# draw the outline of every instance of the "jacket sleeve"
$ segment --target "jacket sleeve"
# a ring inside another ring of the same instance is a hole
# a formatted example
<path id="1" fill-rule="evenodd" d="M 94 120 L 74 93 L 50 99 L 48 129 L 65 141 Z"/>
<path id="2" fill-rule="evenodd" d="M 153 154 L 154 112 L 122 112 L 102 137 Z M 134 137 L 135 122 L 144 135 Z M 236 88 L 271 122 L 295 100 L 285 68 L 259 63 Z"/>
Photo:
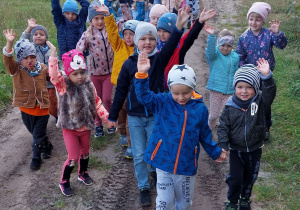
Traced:
<path id="1" fill-rule="evenodd" d="M 13 50 L 10 52 L 6 52 L 5 46 L 3 49 L 3 63 L 5 67 L 8 74 L 10 74 L 10 76 L 13 76 L 17 74 L 19 70 L 18 64 L 15 60 L 13 56 L 14 51 Z"/>
<path id="2" fill-rule="evenodd" d="M 287 39 L 285 35 L 282 31 L 279 31 L 278 34 L 272 33 L 271 34 L 271 39 L 272 41 L 274 46 L 280 49 L 284 49 L 286 47 L 287 43 Z"/>
<path id="3" fill-rule="evenodd" d="M 103 122 L 107 122 L 108 114 L 108 113 L 103 104 L 101 99 L 97 94 L 96 88 L 94 87 L 93 86 L 94 92 L 94 93 L 96 100 L 96 108 L 98 116 L 100 117 Z"/>
<path id="4" fill-rule="evenodd" d="M 51 0 L 52 11 L 51 11 L 53 15 L 55 26 L 56 24 L 56 28 L 64 19 L 64 17 L 62 13 L 62 9 L 60 5 L 60 1 L 58 0 Z"/>
<path id="5" fill-rule="evenodd" d="M 49 80 L 52 82 L 56 89 L 60 96 L 66 93 L 66 84 L 63 77 L 59 71 L 58 70 L 58 61 L 57 57 L 54 57 L 50 56 L 49 61 L 49 75 L 51 79 Z"/>
<path id="6" fill-rule="evenodd" d="M 216 41 L 216 36 L 214 35 L 210 35 L 209 33 L 207 41 L 206 55 L 206 58 L 209 63 L 213 61 L 217 58 Z"/>
<path id="7" fill-rule="evenodd" d="M 79 3 L 81 7 L 81 9 L 79 13 L 79 17 L 85 24 L 88 14 L 88 8 L 90 3 L 86 0 L 77 0 Z"/>
<path id="8" fill-rule="evenodd" d="M 26 39 L 30 40 L 31 34 L 32 33 L 26 33 L 26 31 L 24 31 L 21 35 L 20 39 Z"/>
<path id="9" fill-rule="evenodd" d="M 200 142 L 202 146 L 206 152 L 213 160 L 217 159 L 220 155 L 222 151 L 221 148 L 218 147 L 216 142 L 212 140 L 212 133 L 208 125 L 208 111 L 206 106 L 205 106 L 201 114 L 201 119 L 200 138 Z"/>
<path id="10" fill-rule="evenodd" d="M 218 127 L 217 133 L 218 135 L 218 146 L 226 150 L 229 150 L 229 139 L 230 127 L 229 114 L 226 105 L 219 119 L 220 123 L 220 124 Z"/>
<path id="11" fill-rule="evenodd" d="M 275 82 L 272 76 L 272 71 L 270 71 L 269 76 L 268 74 L 265 78 L 263 75 L 260 75 L 262 82 L 262 99 L 265 105 L 265 107 L 270 107 L 273 102 L 274 99 L 276 95 L 276 90 L 277 90 Z"/>
<path id="12" fill-rule="evenodd" d="M 145 4 L 144 0 L 143 2 L 137 2 L 139 1 L 136 2 L 137 6 L 137 15 L 135 19 L 135 20 L 144 21 L 145 17 Z"/>
<path id="13" fill-rule="evenodd" d="M 92 30 L 90 26 L 87 30 L 87 31 L 83 32 L 83 34 L 82 34 L 80 39 L 78 41 L 76 45 L 76 49 L 82 52 L 84 52 L 86 50 L 88 42 L 87 37 L 87 35 L 88 30 Z"/>
<path id="14" fill-rule="evenodd" d="M 115 22 L 113 14 L 109 15 L 111 16 L 104 17 L 105 21 L 105 25 L 107 32 L 108 38 L 114 52 L 119 51 L 122 46 L 123 46 L 122 44 L 124 40 L 122 40 L 118 31 L 118 28 L 116 22 Z"/>
<path id="15" fill-rule="evenodd" d="M 246 64 L 246 60 L 247 54 L 245 48 L 243 46 L 244 38 L 240 37 L 237 44 L 236 51 L 236 52 L 239 56 L 239 67 L 245 64 Z"/>

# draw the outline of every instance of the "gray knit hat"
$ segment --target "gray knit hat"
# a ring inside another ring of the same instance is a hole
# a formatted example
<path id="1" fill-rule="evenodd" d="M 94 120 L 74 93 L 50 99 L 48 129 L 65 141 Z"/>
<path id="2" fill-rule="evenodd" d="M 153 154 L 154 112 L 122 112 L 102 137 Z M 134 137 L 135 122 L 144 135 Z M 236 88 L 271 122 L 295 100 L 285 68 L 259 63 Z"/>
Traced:
<path id="1" fill-rule="evenodd" d="M 105 13 L 99 12 L 96 11 L 94 7 L 97 6 L 101 7 L 102 6 L 98 0 L 95 0 L 91 2 L 88 8 L 88 21 L 91 22 L 91 21 L 95 16 L 100 15 L 104 15 L 105 17 Z"/>
<path id="2" fill-rule="evenodd" d="M 145 35 L 153 35 L 151 36 L 155 37 L 156 41 L 158 41 L 158 35 L 156 27 L 152 24 L 147 22 L 140 22 L 137 26 L 135 31 L 134 42 L 137 47 L 138 43 L 138 42 L 141 37 Z"/>
<path id="3" fill-rule="evenodd" d="M 20 61 L 30 55 L 32 55 L 36 56 L 36 51 L 35 47 L 32 42 L 31 42 L 27 39 L 20 39 L 15 45 L 15 52 L 18 64 Z"/>
<path id="4" fill-rule="evenodd" d="M 256 93 L 258 93 L 260 85 L 260 74 L 256 66 L 252 64 L 246 64 L 242 66 L 236 71 L 236 72 L 234 76 L 233 85 L 234 89 L 236 85 L 236 84 L 241 81 L 250 84 L 254 89 Z"/>
<path id="5" fill-rule="evenodd" d="M 44 31 L 46 36 L 46 40 L 48 40 L 48 33 L 46 28 L 45 27 L 41 25 L 38 25 L 32 29 L 31 34 L 31 40 L 33 40 L 33 36 L 34 34 L 37 30 L 43 30 Z"/>
<path id="6" fill-rule="evenodd" d="M 192 88 L 193 89 L 195 89 L 196 83 L 196 78 L 194 70 L 186 64 L 182 64 L 184 65 L 174 65 L 168 74 L 168 83 L 169 89 L 172 85 L 177 84 L 181 84 L 186 85 Z"/>

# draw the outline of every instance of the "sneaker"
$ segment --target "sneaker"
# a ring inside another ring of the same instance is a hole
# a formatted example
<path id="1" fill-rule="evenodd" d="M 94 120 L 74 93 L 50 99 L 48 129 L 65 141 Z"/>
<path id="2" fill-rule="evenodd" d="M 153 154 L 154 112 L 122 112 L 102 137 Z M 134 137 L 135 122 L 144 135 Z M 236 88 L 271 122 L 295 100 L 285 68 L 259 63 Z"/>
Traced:
<path id="1" fill-rule="evenodd" d="M 251 205 L 250 207 L 251 201 L 245 198 L 241 198 L 239 201 L 239 204 L 240 208 L 238 209 L 243 210 L 251 210 Z"/>
<path id="2" fill-rule="evenodd" d="M 117 129 L 116 127 L 112 127 L 107 129 L 107 133 L 110 134 L 114 133 L 118 130 Z"/>
<path id="3" fill-rule="evenodd" d="M 52 151 L 54 147 L 53 146 L 50 142 L 46 145 L 44 152 L 42 154 L 43 159 L 49 159 L 51 156 Z"/>
<path id="4" fill-rule="evenodd" d="M 32 158 L 31 164 L 30 165 L 30 169 L 35 170 L 39 170 L 41 167 L 42 160 L 39 158 Z"/>
<path id="5" fill-rule="evenodd" d="M 70 185 L 69 181 L 63 181 L 63 182 L 59 184 L 59 186 L 61 190 L 62 194 L 68 197 L 69 197 L 73 195 L 73 190 L 70 186 Z"/>
<path id="6" fill-rule="evenodd" d="M 150 206 L 151 204 L 151 197 L 149 189 L 140 189 L 140 197 L 141 205 L 144 206 Z"/>
<path id="7" fill-rule="evenodd" d="M 150 174 L 153 180 L 153 185 L 156 189 L 157 179 L 157 174 L 154 170 L 154 172 L 150 172 Z"/>
<path id="8" fill-rule="evenodd" d="M 103 126 L 97 126 L 95 129 L 95 135 L 96 139 L 97 137 L 101 137 L 104 136 Z"/>
<path id="9" fill-rule="evenodd" d="M 88 186 L 93 184 L 94 183 L 93 179 L 89 176 L 87 172 L 82 173 L 84 174 L 79 174 L 78 176 L 78 180 L 82 182 L 86 185 L 88 185 Z"/>
<path id="10" fill-rule="evenodd" d="M 131 146 L 128 146 L 125 153 L 125 158 L 129 159 L 133 159 L 133 156 Z"/>
<path id="11" fill-rule="evenodd" d="M 238 209 L 238 205 L 237 204 L 233 204 L 229 202 L 225 202 L 226 208 L 226 210 L 237 210 Z"/>
<path id="12" fill-rule="evenodd" d="M 127 137 L 126 135 L 121 135 L 120 141 L 120 145 L 125 147 L 128 146 Z"/>

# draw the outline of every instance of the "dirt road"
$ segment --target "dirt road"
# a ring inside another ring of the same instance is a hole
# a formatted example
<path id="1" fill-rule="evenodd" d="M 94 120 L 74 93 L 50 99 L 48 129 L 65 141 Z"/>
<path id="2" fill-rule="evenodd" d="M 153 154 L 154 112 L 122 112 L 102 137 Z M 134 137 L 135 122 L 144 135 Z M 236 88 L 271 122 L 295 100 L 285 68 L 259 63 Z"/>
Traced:
<path id="1" fill-rule="evenodd" d="M 43 161 L 42 168 L 38 171 L 31 171 L 29 167 L 31 156 L 31 146 L 32 139 L 22 122 L 18 108 L 8 110 L 2 118 L 0 124 L 0 183 L 1 187 L 0 196 L 0 209 L 89 209 L 155 209 L 155 189 L 152 190 L 152 206 L 147 208 L 141 208 L 139 204 L 139 195 L 135 178 L 132 162 L 123 158 L 124 150 L 120 148 L 117 135 L 112 136 L 109 146 L 102 150 L 92 150 L 90 155 L 101 160 L 106 164 L 108 164 L 112 167 L 106 171 L 93 168 L 88 171 L 94 179 L 96 183 L 88 188 L 76 180 L 76 173 L 72 173 L 71 184 L 75 192 L 73 197 L 67 198 L 62 195 L 58 186 L 62 165 L 67 156 L 66 150 L 63 142 L 61 130 L 55 127 L 54 118 L 50 118 L 48 126 L 48 133 L 51 141 L 54 145 L 55 149 L 51 158 Z M 221 164 L 216 163 L 209 158 L 202 149 L 196 181 L 194 209 L 222 209 L 226 194 L 227 187 L 224 182 L 227 167 L 227 163 Z M 185 62 L 195 69 L 197 73 L 197 90 L 203 95 L 205 103 L 208 105 L 208 93 L 205 87 L 209 73 L 208 66 L 205 59 L 204 51 L 206 44 L 206 35 L 203 30 L 199 36 L 194 45 L 187 54 Z M 201 11 L 204 7 L 217 9 L 218 13 L 218 17 L 206 23 L 215 26 L 220 23 L 230 23 L 234 20 L 231 17 L 237 14 L 237 1 L 223 0 L 204 0 L 200 2 Z M 226 14 L 226 20 L 220 20 Z M 218 30 L 222 29 L 217 27 Z"/>

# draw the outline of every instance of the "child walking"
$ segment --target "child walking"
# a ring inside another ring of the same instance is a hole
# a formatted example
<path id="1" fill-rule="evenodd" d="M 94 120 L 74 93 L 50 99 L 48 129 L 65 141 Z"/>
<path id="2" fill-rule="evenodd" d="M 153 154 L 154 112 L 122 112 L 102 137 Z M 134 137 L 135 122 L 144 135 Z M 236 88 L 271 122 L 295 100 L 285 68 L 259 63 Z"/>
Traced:
<path id="1" fill-rule="evenodd" d="M 114 53 L 110 43 L 108 39 L 104 18 L 105 14 L 104 12 L 98 12 L 95 10 L 95 6 L 101 7 L 100 2 L 97 0 L 91 2 L 88 11 L 88 20 L 91 24 L 88 28 L 82 35 L 75 48 L 83 53 L 87 48 L 90 53 L 90 57 L 89 68 L 90 78 L 94 85 L 97 91 L 98 96 L 102 99 L 105 108 L 108 112 L 110 110 L 112 99 L 112 94 L 113 86 L 111 82 L 111 74 L 113 65 L 114 57 Z M 102 120 L 96 115 L 95 124 L 95 137 L 99 137 L 104 136 L 104 132 L 102 124 Z M 113 132 L 116 130 L 108 130 L 108 132 Z"/>
<path id="2" fill-rule="evenodd" d="M 142 22 L 136 27 L 134 38 L 134 42 L 136 46 L 135 53 L 126 60 L 123 65 L 118 78 L 116 90 L 113 102 L 108 119 L 116 123 L 118 116 L 127 96 L 127 108 L 128 120 L 133 156 L 136 178 L 138 183 L 138 187 L 140 191 L 140 199 L 142 206 L 147 206 L 151 205 L 150 185 L 148 181 L 148 173 L 147 164 L 143 160 L 144 152 L 153 127 L 154 118 L 151 111 L 137 101 L 134 85 L 135 74 L 137 71 L 137 63 L 138 55 L 143 51 L 148 54 L 151 64 L 149 72 L 150 78 L 150 89 L 156 93 L 163 92 L 163 79 L 164 69 L 173 53 L 183 32 L 183 25 L 189 16 L 189 8 L 184 8 L 179 10 L 176 26 L 171 35 L 168 41 L 161 51 L 157 52 L 156 46 L 158 38 L 157 31 L 154 25 L 146 22 Z M 155 184 L 156 176 L 155 168 L 151 167 L 150 170 L 150 175 L 152 176 Z"/>
<path id="3" fill-rule="evenodd" d="M 214 130 L 216 127 L 217 121 L 228 99 L 234 92 L 234 87 L 232 86 L 233 80 L 234 75 L 238 68 L 239 62 L 239 58 L 238 54 L 234 52 L 233 47 L 235 35 L 231 31 L 224 29 L 219 33 L 217 41 L 216 38 L 215 31 L 213 27 L 207 25 L 203 27 L 208 34 L 206 53 L 206 58 L 210 68 L 210 72 L 207 85 L 207 89 L 210 90 L 210 97 L 209 95 L 210 104 L 209 119 L 208 123 L 211 130 Z"/>
<path id="4" fill-rule="evenodd" d="M 12 76 L 13 84 L 13 91 L 14 95 L 12 104 L 20 109 L 23 122 L 26 127 L 33 137 L 32 148 L 33 153 L 30 168 L 33 170 L 39 170 L 42 162 L 41 153 L 44 152 L 43 157 L 48 158 L 50 157 L 52 149 L 52 145 L 48 139 L 47 132 L 47 125 L 49 117 L 49 101 L 46 83 L 47 78 L 49 79 L 47 71 L 48 70 L 46 65 L 37 61 L 36 54 L 36 49 L 34 45 L 26 39 L 20 39 L 16 44 L 14 48 L 12 48 L 16 35 L 12 29 L 7 29 L 3 31 L 3 33 L 6 39 L 6 45 L 3 49 L 3 62 L 7 72 Z M 13 55 L 15 49 L 16 61 L 14 60 Z"/>
<path id="5" fill-rule="evenodd" d="M 253 186 L 257 178 L 259 170 L 261 157 L 265 134 L 265 114 L 266 110 L 272 103 L 276 94 L 276 87 L 268 61 L 263 58 L 259 58 L 257 62 L 257 67 L 252 64 L 243 65 L 234 75 L 233 85 L 235 89 L 235 93 L 227 102 L 220 118 L 220 124 L 218 128 L 218 145 L 225 150 L 230 150 L 229 161 L 230 166 L 229 173 L 226 178 L 226 182 L 229 186 L 227 195 L 228 202 L 225 202 L 227 209 L 238 209 L 238 201 L 240 210 L 250 210 L 250 198 Z M 262 91 L 260 91 L 260 78 L 262 82 Z"/>
<path id="6" fill-rule="evenodd" d="M 247 16 L 249 28 L 240 36 L 237 46 L 236 51 L 240 58 L 240 66 L 247 64 L 253 64 L 255 65 L 259 58 L 263 58 L 268 61 L 270 66 L 270 70 L 273 71 L 275 67 L 275 58 L 272 50 L 274 46 L 280 49 L 284 49 L 287 44 L 287 39 L 284 33 L 279 30 L 280 22 L 277 20 L 273 20 L 269 23 L 271 28 L 263 28 L 264 24 L 267 23 L 267 17 L 271 11 L 271 7 L 268 3 L 262 2 L 255 2 L 248 11 Z M 270 128 L 272 124 L 271 113 L 271 106 L 265 111 L 266 117 L 266 131 L 265 140 L 269 139 L 270 132 Z"/>
<path id="7" fill-rule="evenodd" d="M 86 66 L 83 55 L 79 50 L 72 50 L 62 55 L 64 68 L 66 75 L 64 78 L 58 71 L 58 60 L 56 56 L 56 49 L 48 40 L 47 43 L 51 50 L 51 55 L 49 61 L 49 73 L 52 81 L 59 95 L 59 116 L 57 124 L 57 127 L 62 128 L 64 140 L 68 154 L 68 157 L 64 164 L 59 186 L 62 193 L 66 196 L 73 196 L 73 191 L 70 185 L 70 175 L 76 163 L 78 162 L 78 180 L 82 182 L 86 185 L 90 185 L 94 183 L 87 171 L 89 160 L 90 138 L 91 132 L 94 128 L 94 120 L 96 115 L 99 115 L 104 122 L 106 122 L 108 113 L 102 104 L 101 100 L 97 95 L 96 90 L 86 73 Z M 111 127 L 116 124 L 110 122 L 106 127 Z"/>
<path id="8" fill-rule="evenodd" d="M 89 0 L 76 0 L 80 3 L 81 9 L 79 13 L 79 8 L 77 2 L 74 0 L 66 0 L 62 9 L 59 0 L 51 0 L 52 12 L 54 20 L 57 30 L 57 34 L 58 46 L 60 54 L 60 60 L 63 54 L 71 50 L 76 48 L 76 45 L 82 34 L 86 29 L 86 21 L 88 14 Z"/>
<path id="9" fill-rule="evenodd" d="M 198 165 L 198 159 L 200 152 L 200 144 L 213 160 L 220 162 L 224 161 L 227 157 L 225 149 L 221 150 L 212 139 L 212 133 L 208 126 L 208 111 L 202 100 L 202 96 L 194 91 L 196 84 L 196 76 L 192 68 L 185 64 L 181 65 L 174 65 L 168 75 L 168 85 L 170 89 L 170 93 L 160 93 L 156 94 L 149 90 L 149 84 L 148 71 L 150 67 L 150 62 L 146 53 L 139 55 L 138 64 L 138 71 L 135 75 L 135 91 L 139 102 L 147 107 L 155 116 L 154 127 L 145 152 L 144 159 L 150 165 L 156 167 L 157 177 L 157 188 L 156 209 L 186 209 L 191 209 L 193 201 L 195 177 Z"/>

